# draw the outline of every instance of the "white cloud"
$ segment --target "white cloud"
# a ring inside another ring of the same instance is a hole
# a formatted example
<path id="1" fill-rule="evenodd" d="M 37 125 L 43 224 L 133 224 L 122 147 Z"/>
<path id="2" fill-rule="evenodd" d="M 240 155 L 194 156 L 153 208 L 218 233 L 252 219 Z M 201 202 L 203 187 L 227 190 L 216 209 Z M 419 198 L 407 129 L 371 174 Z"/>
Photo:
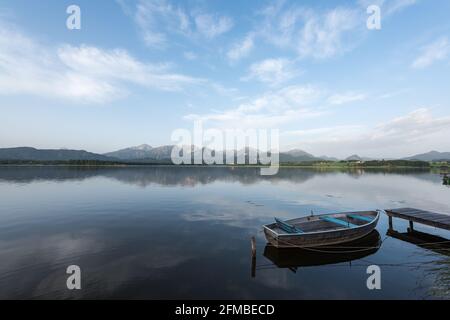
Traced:
<path id="1" fill-rule="evenodd" d="M 417 0 L 392 0 L 390 1 L 386 1 L 386 13 L 387 15 L 391 15 L 401 11 L 402 10 L 417 3 Z"/>
<path id="2" fill-rule="evenodd" d="M 359 0 L 359 6 L 347 7 L 337 7 L 333 9 L 320 11 L 311 9 L 284 1 L 280 1 L 263 9 L 260 13 L 263 18 L 262 24 L 257 27 L 256 34 L 269 42 L 283 49 L 290 49 L 296 51 L 300 58 L 327 59 L 342 54 L 353 49 L 363 38 L 366 27 L 366 21 L 367 17 L 365 9 L 370 5 L 380 5 L 383 17 L 391 16 L 416 3 L 416 0 Z"/>
<path id="3" fill-rule="evenodd" d="M 195 60 L 199 57 L 193 52 L 191 51 L 188 51 L 184 52 L 184 57 L 188 60 Z"/>
<path id="4" fill-rule="evenodd" d="M 302 147 L 307 145 L 307 150 L 314 150 L 312 145 L 316 147 L 323 145 L 332 144 L 335 142 L 344 141 L 348 140 L 350 136 L 358 136 L 364 128 L 362 125 L 340 125 L 338 126 L 326 127 L 322 127 L 309 129 L 289 130 L 282 133 L 282 139 L 287 143 L 286 150 L 296 148 Z M 289 145 L 290 137 L 293 137 L 296 142 L 290 146 Z M 320 150 L 321 154 L 331 155 L 325 150 Z M 345 145 L 341 143 L 341 147 L 345 149 Z"/>
<path id="5" fill-rule="evenodd" d="M 179 90 L 188 85 L 199 83 L 201 80 L 170 72 L 165 65 L 155 65 L 142 62 L 129 55 L 124 49 L 104 50 L 99 48 L 86 46 L 75 47 L 67 45 L 63 45 L 56 47 L 47 47 L 35 41 L 19 32 L 13 27 L 1 25 L 0 30 L 0 94 L 6 95 L 13 94 L 29 94 L 50 97 L 66 98 L 98 103 L 112 100 L 127 94 L 127 89 L 130 84 L 138 85 L 159 90 Z"/>
<path id="6" fill-rule="evenodd" d="M 200 36 L 204 38 L 211 39 L 229 31 L 233 26 L 233 20 L 228 17 L 215 14 L 194 12 L 188 12 L 179 5 L 173 4 L 167 0 L 159 0 L 151 1 L 139 0 L 135 8 L 126 5 L 120 0 L 119 2 L 125 13 L 132 16 L 139 28 L 145 43 L 150 47 L 163 48 L 169 45 L 169 36 L 171 45 L 174 41 L 174 36 L 179 36 L 190 39 Z"/>
<path id="7" fill-rule="evenodd" d="M 187 121 L 199 120 L 219 128 L 252 128 L 256 129 L 265 128 L 286 128 L 301 123 L 301 121 L 315 117 L 321 117 L 336 111 L 336 109 L 330 107 L 331 103 L 338 104 L 342 104 L 365 99 L 365 95 L 360 93 L 330 94 L 325 89 L 311 85 L 292 85 L 279 89 L 273 89 L 259 96 L 252 98 L 246 98 L 244 102 L 240 102 L 239 105 L 221 110 L 217 110 L 204 114 L 189 114 L 184 117 Z M 303 131 L 299 129 L 298 134 Z"/>
<path id="8" fill-rule="evenodd" d="M 295 67 L 291 60 L 282 58 L 276 59 L 268 59 L 258 62 L 254 63 L 250 66 L 248 75 L 241 79 L 245 81 L 255 79 L 261 82 L 267 83 L 271 85 L 277 85 L 287 81 L 295 77 L 299 72 Z"/>
<path id="9" fill-rule="evenodd" d="M 324 154 L 342 157 L 357 153 L 361 156 L 380 157 L 403 157 L 435 149 L 444 151 L 450 149 L 450 142 L 447 138 L 450 134 L 450 117 L 434 117 L 429 109 L 421 108 L 404 115 L 373 126 L 361 125 L 348 125 L 291 131 L 284 133 L 284 142 L 297 141 L 297 143 L 289 146 L 304 148 L 315 154 Z M 289 139 L 289 134 L 293 139 Z"/>
<path id="10" fill-rule="evenodd" d="M 379 98 L 377 99 L 389 99 L 396 96 L 401 95 L 410 91 L 412 90 L 409 88 L 404 88 L 402 89 L 396 90 L 383 93 L 377 97 Z"/>
<path id="11" fill-rule="evenodd" d="M 254 46 L 254 38 L 253 34 L 248 34 L 243 40 L 239 42 L 234 44 L 232 48 L 228 51 L 227 56 L 230 61 L 236 61 L 247 56 L 250 53 Z"/>
<path id="12" fill-rule="evenodd" d="M 298 52 L 300 56 L 310 56 L 318 58 L 325 58 L 333 56 L 342 52 L 346 51 L 349 44 L 345 44 L 343 39 L 346 32 L 353 30 L 358 24 L 358 13 L 353 10 L 338 8 L 326 13 L 323 17 L 314 16 L 310 16 L 306 22 L 302 31 L 300 41 L 298 47 Z"/>
<path id="13" fill-rule="evenodd" d="M 222 85 L 222 84 L 211 82 L 210 85 L 213 90 L 220 95 L 224 96 L 235 97 L 235 96 L 239 91 L 238 89 L 234 88 L 230 88 Z"/>
<path id="14" fill-rule="evenodd" d="M 414 5 L 419 1 L 415 0 L 358 0 L 359 4 L 364 8 L 366 8 L 371 5 L 376 5 L 380 7 L 381 7 L 381 12 L 382 16 L 390 16 L 395 14 L 410 6 Z"/>
<path id="15" fill-rule="evenodd" d="M 431 134 L 442 132 L 442 130 L 450 130 L 450 117 L 435 118 L 427 108 L 420 108 L 404 116 L 398 117 L 380 125 L 376 126 L 371 135 L 371 140 L 397 141 L 401 143 L 409 143 L 423 138 Z"/>
<path id="16" fill-rule="evenodd" d="M 137 5 L 134 15 L 134 20 L 141 30 L 144 41 L 148 46 L 155 47 L 165 46 L 167 41 L 167 33 L 174 32 L 187 35 L 190 31 L 190 22 L 189 18 L 184 11 L 179 8 L 173 6 L 164 0 L 150 1 L 144 1 L 140 0 Z"/>
<path id="17" fill-rule="evenodd" d="M 200 120 L 204 122 L 209 122 L 217 127 L 226 128 L 273 128 L 280 125 L 322 115 L 322 111 L 315 110 L 311 107 L 322 97 L 322 92 L 318 89 L 312 86 L 290 86 L 279 90 L 269 92 L 248 102 L 239 104 L 239 106 L 222 111 L 202 115 L 196 114 L 191 114 L 184 117 L 188 120 Z"/>
<path id="18" fill-rule="evenodd" d="M 233 26 L 233 20 L 229 17 L 213 15 L 209 14 L 200 14 L 195 17 L 195 22 L 198 32 L 208 38 L 213 38 L 229 31 Z"/>
<path id="19" fill-rule="evenodd" d="M 282 48 L 290 48 L 296 51 L 301 58 L 311 57 L 320 59 L 327 58 L 340 54 L 352 48 L 358 39 L 359 33 L 355 30 L 358 25 L 362 26 L 365 21 L 360 10 L 344 8 L 336 8 L 322 13 L 296 6 L 286 8 L 282 5 L 267 7 L 262 13 L 265 17 L 263 26 L 259 34 L 270 42 Z"/>
<path id="20" fill-rule="evenodd" d="M 436 41 L 422 48 L 421 53 L 415 60 L 412 64 L 412 68 L 421 69 L 430 66 L 434 63 L 445 59 L 449 56 L 450 52 L 450 43 L 447 37 L 442 37 Z"/>
<path id="21" fill-rule="evenodd" d="M 93 47 L 82 46 L 80 47 L 64 46 L 58 49 L 58 55 L 61 61 L 71 69 L 81 74 L 88 75 L 94 78 L 101 79 L 108 81 L 119 80 L 137 84 L 147 87 L 161 90 L 174 91 L 181 90 L 184 85 L 192 84 L 200 81 L 199 79 L 195 79 L 188 76 L 168 72 L 166 65 L 159 65 L 144 63 L 139 61 L 132 57 L 124 50 L 117 49 L 113 50 L 104 50 Z"/>
<path id="22" fill-rule="evenodd" d="M 333 105 L 340 105 L 358 101 L 362 101 L 366 99 L 366 95 L 361 93 L 349 92 L 341 94 L 335 94 L 331 96 L 328 98 L 328 102 Z"/>

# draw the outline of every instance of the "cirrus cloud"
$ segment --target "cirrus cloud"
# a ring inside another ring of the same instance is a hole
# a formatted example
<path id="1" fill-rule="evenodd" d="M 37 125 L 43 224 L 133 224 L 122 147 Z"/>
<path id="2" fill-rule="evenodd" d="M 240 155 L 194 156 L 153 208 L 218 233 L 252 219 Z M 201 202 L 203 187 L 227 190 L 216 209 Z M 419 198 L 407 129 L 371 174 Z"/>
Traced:
<path id="1" fill-rule="evenodd" d="M 228 59 L 232 62 L 239 60 L 244 57 L 245 57 L 251 52 L 254 47 L 254 35 L 250 32 L 244 39 L 239 42 L 236 42 L 232 47 L 227 53 L 227 55 Z"/>
<path id="2" fill-rule="evenodd" d="M 227 16 L 196 10 L 191 11 L 185 10 L 180 3 L 175 4 L 168 0 L 157 0 L 151 1 L 139 0 L 134 6 L 129 4 L 122 0 L 117 0 L 126 14 L 132 17 L 139 30 L 146 45 L 153 48 L 165 48 L 174 43 L 174 37 L 180 37 L 176 40 L 189 39 L 194 39 L 200 37 L 203 39 L 213 39 L 231 30 L 234 25 L 233 19 Z"/>
<path id="3" fill-rule="evenodd" d="M 318 102 L 323 95 L 322 91 L 314 86 L 308 85 L 304 86 L 296 85 L 273 91 L 268 92 L 249 101 L 241 104 L 236 107 L 204 114 L 190 114 L 183 117 L 187 120 L 194 120 L 208 122 L 222 128 L 272 128 L 284 124 L 292 122 L 322 115 L 325 111 L 312 108 L 314 104 Z"/>
<path id="4" fill-rule="evenodd" d="M 318 12 L 318 11 L 294 5 L 288 7 L 281 3 L 277 5 L 268 7 L 261 12 L 264 18 L 262 27 L 258 33 L 269 42 L 281 48 L 288 48 L 296 51 L 300 58 L 313 58 L 320 59 L 329 58 L 347 51 L 353 47 L 355 42 L 359 40 L 359 34 L 355 32 L 355 28 L 362 25 L 365 21 L 359 9 L 338 7 L 324 12 Z"/>
<path id="5" fill-rule="evenodd" d="M 267 83 L 273 86 L 278 85 L 289 80 L 290 80 L 299 74 L 299 70 L 295 67 L 293 62 L 288 59 L 282 58 L 275 59 L 268 59 L 258 62 L 254 63 L 250 66 L 248 75 L 241 79 L 245 81 L 253 80 L 257 80 L 261 82 Z"/>
<path id="6" fill-rule="evenodd" d="M 430 66 L 438 61 L 445 60 L 450 54 L 450 43 L 447 37 L 443 37 L 426 46 L 421 49 L 421 54 L 416 58 L 412 64 L 412 67 L 418 69 L 422 69 Z"/>
<path id="7" fill-rule="evenodd" d="M 116 99 L 127 94 L 130 85 L 136 85 L 156 90 L 173 91 L 181 90 L 187 86 L 201 83 L 203 80 L 172 72 L 167 64 L 153 64 L 140 61 L 129 54 L 126 50 L 120 49 L 107 50 L 91 46 L 81 45 L 82 46 L 59 45 L 55 47 L 43 45 L 20 32 L 12 26 L 0 24 L 0 94 L 6 95 L 19 94 L 24 94 L 71 99 L 85 102 L 102 103 Z"/>
<path id="8" fill-rule="evenodd" d="M 202 13 L 195 16 L 195 22 L 198 32 L 203 35 L 207 38 L 213 38 L 229 31 L 233 26 L 233 21 L 231 18 L 224 16 L 220 16 L 209 14 Z"/>
<path id="9" fill-rule="evenodd" d="M 362 93 L 351 92 L 347 92 L 345 93 L 339 94 L 335 94 L 331 96 L 328 98 L 328 102 L 333 105 L 340 105 L 354 102 L 358 101 L 362 101 L 366 99 L 366 95 Z"/>

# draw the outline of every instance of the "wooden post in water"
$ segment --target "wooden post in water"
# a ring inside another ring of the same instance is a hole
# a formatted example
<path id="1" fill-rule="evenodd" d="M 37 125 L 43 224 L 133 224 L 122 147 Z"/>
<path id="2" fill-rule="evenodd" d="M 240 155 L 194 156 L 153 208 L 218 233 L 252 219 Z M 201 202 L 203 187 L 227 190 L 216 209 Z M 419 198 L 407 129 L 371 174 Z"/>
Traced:
<path id="1" fill-rule="evenodd" d="M 392 216 L 388 216 L 389 224 L 389 230 L 392 230 L 393 228 L 393 221 Z"/>
<path id="2" fill-rule="evenodd" d="M 256 240 L 254 236 L 252 236 L 251 241 L 251 247 L 252 253 L 252 257 L 256 257 Z"/>
<path id="3" fill-rule="evenodd" d="M 251 239 L 251 249 L 252 259 L 251 274 L 252 278 L 255 278 L 256 276 L 256 240 L 254 236 Z"/>

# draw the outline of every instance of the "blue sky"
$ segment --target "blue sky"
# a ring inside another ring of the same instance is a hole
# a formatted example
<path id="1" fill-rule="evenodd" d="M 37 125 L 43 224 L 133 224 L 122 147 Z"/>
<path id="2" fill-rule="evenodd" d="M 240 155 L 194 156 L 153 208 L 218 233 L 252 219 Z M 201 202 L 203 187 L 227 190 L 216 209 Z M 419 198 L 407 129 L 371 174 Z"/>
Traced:
<path id="1" fill-rule="evenodd" d="M 42 148 L 69 148 L 104 152 L 144 143 L 156 146 L 171 143 L 171 133 L 178 128 L 192 129 L 194 120 L 202 120 L 205 128 L 279 129 L 282 149 L 300 148 L 313 154 L 345 157 L 351 154 L 378 157 L 399 157 L 433 150 L 450 152 L 450 2 L 443 0 L 278 1 L 162 1 L 127 0 L 107 1 L 16 0 L 0 2 L 0 147 L 31 146 Z M 366 8 L 373 3 L 381 8 L 382 30 L 368 30 Z M 81 9 L 81 30 L 68 30 L 66 7 L 76 3 Z"/>

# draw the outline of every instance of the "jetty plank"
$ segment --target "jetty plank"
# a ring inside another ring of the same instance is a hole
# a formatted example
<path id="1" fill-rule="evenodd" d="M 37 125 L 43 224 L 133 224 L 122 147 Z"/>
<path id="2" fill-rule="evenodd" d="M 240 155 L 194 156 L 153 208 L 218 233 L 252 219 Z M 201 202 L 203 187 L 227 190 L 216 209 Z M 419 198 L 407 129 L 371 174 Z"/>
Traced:
<path id="1" fill-rule="evenodd" d="M 447 230 L 450 230 L 450 215 L 446 214 L 431 212 L 430 211 L 413 208 L 398 208 L 396 209 L 386 209 L 385 211 L 388 216 L 402 219 L 407 220 L 411 222 L 416 222 L 422 224 L 439 228 Z"/>

